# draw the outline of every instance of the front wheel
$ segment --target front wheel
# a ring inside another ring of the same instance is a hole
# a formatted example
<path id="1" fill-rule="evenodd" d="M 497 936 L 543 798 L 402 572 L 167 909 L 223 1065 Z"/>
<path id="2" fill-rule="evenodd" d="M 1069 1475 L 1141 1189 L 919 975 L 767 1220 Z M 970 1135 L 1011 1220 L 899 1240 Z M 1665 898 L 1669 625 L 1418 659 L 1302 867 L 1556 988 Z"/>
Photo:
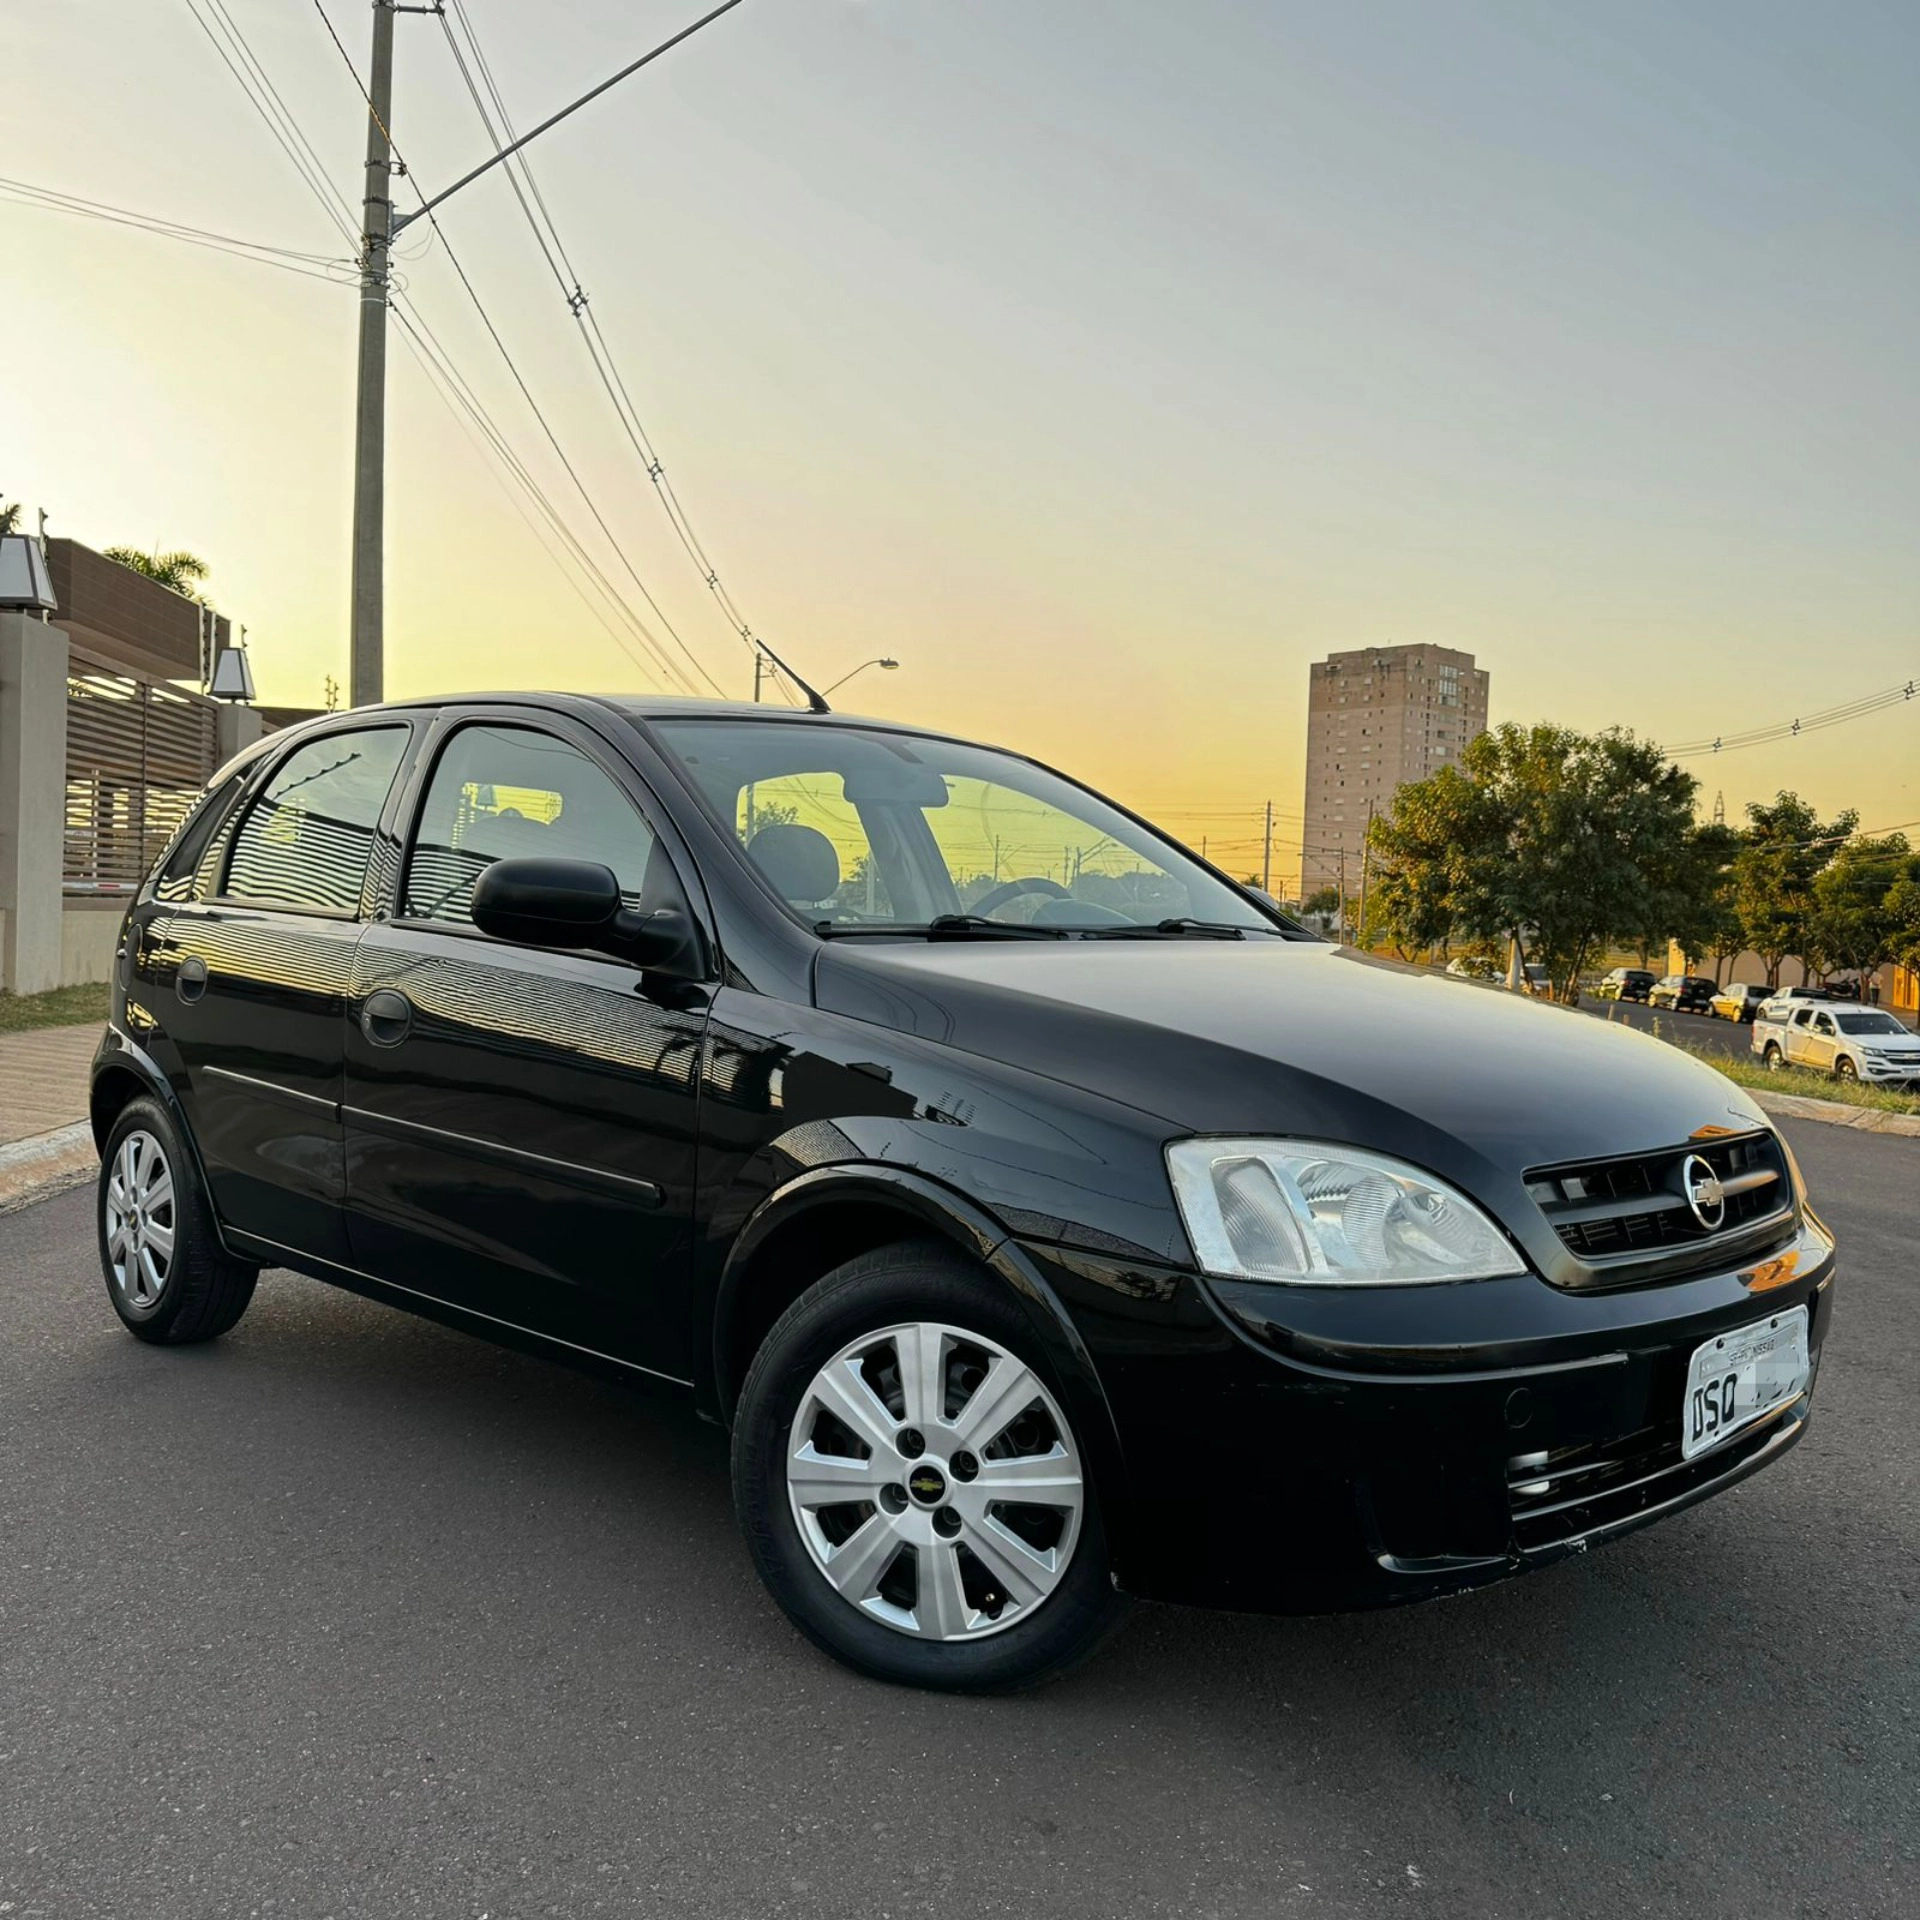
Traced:
<path id="1" fill-rule="evenodd" d="M 1834 1071 L 1836 1079 L 1843 1082 L 1857 1082 L 1858 1072 L 1855 1062 L 1849 1057 L 1843 1056 L 1837 1061 Z"/>
<path id="2" fill-rule="evenodd" d="M 195 1166 L 170 1115 L 157 1101 L 144 1096 L 127 1104 L 110 1130 L 102 1157 L 96 1207 L 99 1249 L 108 1296 L 123 1325 L 139 1339 L 156 1344 L 187 1344 L 211 1340 L 231 1329 L 251 1301 L 258 1269 L 232 1260 L 222 1248 Z"/>
<path id="3" fill-rule="evenodd" d="M 889 1681 L 950 1690 L 1004 1692 L 1044 1683 L 1087 1656 L 1119 1620 L 1120 1610 L 1085 1449 L 1038 1354 L 1024 1313 L 987 1274 L 941 1246 L 906 1243 L 866 1254 L 819 1281 L 777 1322 L 754 1359 L 737 1410 L 732 1460 L 736 1504 L 759 1574 L 795 1626 L 855 1670 Z"/>

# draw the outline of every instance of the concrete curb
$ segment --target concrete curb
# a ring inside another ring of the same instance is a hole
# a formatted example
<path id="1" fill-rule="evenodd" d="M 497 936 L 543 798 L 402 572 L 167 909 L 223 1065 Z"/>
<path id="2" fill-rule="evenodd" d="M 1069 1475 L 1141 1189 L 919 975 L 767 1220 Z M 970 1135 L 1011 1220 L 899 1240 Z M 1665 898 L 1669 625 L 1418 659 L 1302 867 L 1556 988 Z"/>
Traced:
<path id="1" fill-rule="evenodd" d="M 16 1208 L 61 1187 L 70 1186 L 90 1177 L 99 1162 L 90 1124 L 83 1120 L 0 1147 L 0 1212 Z"/>
<path id="2" fill-rule="evenodd" d="M 1750 1095 L 1762 1109 L 1770 1114 L 1843 1126 L 1874 1133 L 1920 1139 L 1920 1115 L 1900 1114 L 1807 1097 L 1748 1088 Z"/>

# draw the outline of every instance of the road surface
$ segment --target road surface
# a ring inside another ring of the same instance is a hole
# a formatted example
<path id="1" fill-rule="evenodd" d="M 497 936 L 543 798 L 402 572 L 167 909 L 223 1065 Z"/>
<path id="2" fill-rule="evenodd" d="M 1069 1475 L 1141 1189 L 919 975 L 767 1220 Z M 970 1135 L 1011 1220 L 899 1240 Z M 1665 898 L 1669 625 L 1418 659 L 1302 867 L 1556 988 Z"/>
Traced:
<path id="1" fill-rule="evenodd" d="M 1920 1318 L 1911 1243 L 1920 1143 L 1794 1124 L 1787 1128 L 1846 1247 L 1844 1288 L 1809 1437 L 1783 1464 L 1691 1514 L 1586 1558 L 1472 1597 L 1391 1614 L 1292 1622 L 1145 1608 L 1099 1661 L 1044 1693 L 1000 1702 L 920 1696 L 851 1677 L 799 1640 L 759 1592 L 729 1515 L 723 1442 L 684 1412 L 285 1275 L 270 1276 L 238 1331 L 208 1349 L 153 1351 L 121 1333 L 99 1292 L 85 1192 L 0 1219 L 0 1706 L 0 1911 L 12 1920 L 589 1916 L 1084 1917 L 1444 1916 L 1846 1920 L 1920 1913 Z"/>

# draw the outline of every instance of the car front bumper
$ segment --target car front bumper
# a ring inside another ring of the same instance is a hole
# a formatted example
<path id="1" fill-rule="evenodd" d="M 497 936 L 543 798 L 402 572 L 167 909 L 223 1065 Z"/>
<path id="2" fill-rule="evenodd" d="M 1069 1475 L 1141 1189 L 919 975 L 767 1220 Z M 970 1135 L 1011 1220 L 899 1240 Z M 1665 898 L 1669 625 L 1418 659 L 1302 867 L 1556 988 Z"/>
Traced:
<path id="1" fill-rule="evenodd" d="M 1608 1292 L 1569 1294 L 1533 1278 L 1355 1292 L 1224 1282 L 1033 1246 L 1026 1249 L 1079 1326 L 1114 1417 L 1125 1474 L 1124 1512 L 1110 1516 L 1120 1584 L 1149 1598 L 1260 1611 L 1311 1612 L 1396 1604 L 1467 1589 L 1576 1554 L 1708 1497 L 1777 1459 L 1804 1433 L 1832 1305 L 1832 1240 L 1810 1216 L 1792 1247 L 1748 1268 Z M 1806 1392 L 1691 1462 L 1681 1456 L 1682 1405 L 1689 1359 L 1701 1342 L 1798 1305 L 1807 1307 L 1811 1375 Z"/>

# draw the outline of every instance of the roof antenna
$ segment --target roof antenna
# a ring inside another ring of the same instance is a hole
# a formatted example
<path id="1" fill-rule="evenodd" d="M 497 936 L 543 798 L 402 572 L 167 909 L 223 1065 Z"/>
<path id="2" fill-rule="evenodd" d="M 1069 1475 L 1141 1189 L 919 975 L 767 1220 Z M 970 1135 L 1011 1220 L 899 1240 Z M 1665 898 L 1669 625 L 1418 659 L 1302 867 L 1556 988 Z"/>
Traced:
<path id="1" fill-rule="evenodd" d="M 825 697 L 789 666 L 764 638 L 756 634 L 753 638 L 755 644 L 807 697 L 808 711 L 817 714 L 830 714 L 832 710 Z"/>

